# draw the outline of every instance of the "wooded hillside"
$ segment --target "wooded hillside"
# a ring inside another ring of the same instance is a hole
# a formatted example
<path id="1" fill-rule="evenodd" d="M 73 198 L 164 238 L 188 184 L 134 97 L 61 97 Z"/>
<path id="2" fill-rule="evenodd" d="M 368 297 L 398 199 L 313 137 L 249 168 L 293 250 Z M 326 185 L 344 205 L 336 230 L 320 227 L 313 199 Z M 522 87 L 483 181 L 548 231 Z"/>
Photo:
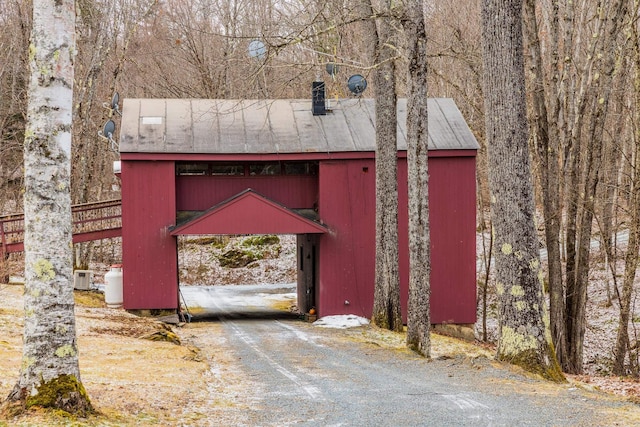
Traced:
<path id="1" fill-rule="evenodd" d="M 635 345 L 627 329 L 631 320 L 630 303 L 636 295 L 633 285 L 638 259 L 640 220 L 640 177 L 635 171 L 640 154 L 640 46 L 637 21 L 639 2 L 591 0 L 580 2 L 527 0 L 523 11 L 525 64 L 529 125 L 529 143 L 541 246 L 549 253 L 545 281 L 550 301 L 552 330 L 558 356 L 565 372 L 581 372 L 582 350 L 593 238 L 599 240 L 607 276 L 609 302 L 620 306 L 620 333 L 615 350 L 615 373 L 638 372 L 637 355 L 628 353 Z M 311 82 L 319 78 L 325 80 L 329 99 L 350 96 L 345 80 L 356 72 L 368 78 L 369 88 L 363 96 L 374 97 L 377 89 L 372 75 L 377 66 L 370 58 L 371 40 L 359 1 L 189 0 L 78 0 L 77 5 L 77 54 L 75 61 L 74 111 L 71 196 L 73 204 L 119 198 L 119 187 L 111 168 L 118 155 L 98 133 L 107 119 L 119 120 L 107 106 L 116 90 L 121 97 L 254 99 L 259 98 L 311 98 Z M 497 70 L 483 70 L 479 0 L 463 0 L 452 2 L 428 2 L 427 23 L 429 62 L 429 97 L 453 97 L 482 145 L 478 159 L 478 230 L 491 229 L 484 123 L 483 75 Z M 0 157 L 0 213 L 22 212 L 23 168 L 22 150 L 26 117 L 31 6 L 28 0 L 5 0 L 0 6 Z M 407 58 L 403 56 L 406 34 L 391 10 L 392 33 L 386 43 L 394 47 L 397 97 L 406 97 Z M 629 244 L 618 245 L 615 234 L 629 230 Z M 479 274 L 479 296 L 487 289 L 486 274 Z M 90 249 L 88 245 L 77 252 L 80 264 Z"/>

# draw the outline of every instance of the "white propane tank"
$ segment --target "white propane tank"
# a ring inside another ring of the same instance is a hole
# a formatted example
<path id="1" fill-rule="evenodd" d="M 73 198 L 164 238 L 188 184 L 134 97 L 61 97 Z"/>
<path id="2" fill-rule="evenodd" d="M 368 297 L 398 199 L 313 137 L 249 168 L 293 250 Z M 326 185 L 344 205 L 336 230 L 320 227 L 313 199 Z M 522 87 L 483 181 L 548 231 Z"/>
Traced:
<path id="1" fill-rule="evenodd" d="M 120 308 L 123 304 L 123 280 L 122 265 L 118 264 L 111 265 L 110 271 L 105 274 L 105 302 L 109 308 Z"/>

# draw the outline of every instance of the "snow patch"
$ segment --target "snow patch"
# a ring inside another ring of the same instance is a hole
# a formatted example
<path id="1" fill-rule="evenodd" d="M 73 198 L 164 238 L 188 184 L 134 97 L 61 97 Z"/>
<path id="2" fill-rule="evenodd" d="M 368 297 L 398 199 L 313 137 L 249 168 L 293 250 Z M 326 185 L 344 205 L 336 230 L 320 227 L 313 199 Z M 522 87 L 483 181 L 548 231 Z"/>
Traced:
<path id="1" fill-rule="evenodd" d="M 352 315 L 340 315 L 326 316 L 319 319 L 313 323 L 314 326 L 321 327 L 339 329 L 344 329 L 348 328 L 357 327 L 369 324 L 369 320 L 365 318 L 351 314 Z"/>

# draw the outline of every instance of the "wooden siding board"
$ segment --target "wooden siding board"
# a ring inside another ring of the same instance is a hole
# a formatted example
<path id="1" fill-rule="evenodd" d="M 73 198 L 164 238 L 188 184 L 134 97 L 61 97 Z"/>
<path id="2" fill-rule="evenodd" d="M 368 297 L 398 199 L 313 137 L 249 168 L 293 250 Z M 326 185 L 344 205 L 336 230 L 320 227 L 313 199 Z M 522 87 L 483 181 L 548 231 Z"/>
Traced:
<path id="1" fill-rule="evenodd" d="M 318 309 L 321 316 L 352 313 L 370 317 L 373 301 L 373 275 L 375 260 L 375 166 L 373 161 L 365 165 L 356 160 L 320 162 L 319 214 L 332 231 L 320 238 L 320 285 L 318 297 Z M 474 157 L 464 158 L 430 158 L 430 181 L 429 185 L 432 256 L 431 282 L 432 286 L 431 313 L 433 323 L 474 323 L 476 318 L 475 303 L 475 174 Z M 405 321 L 408 296 L 408 283 L 407 176 L 407 160 L 401 159 L 398 166 L 399 212 L 399 268 L 403 317 Z M 363 173 L 363 167 L 367 167 L 369 172 Z"/>
<path id="2" fill-rule="evenodd" d="M 319 277 L 320 283 L 317 291 L 318 315 L 323 316 L 338 314 L 355 314 L 370 318 L 373 300 L 375 229 L 375 179 L 374 160 L 368 159 L 349 161 L 329 161 L 320 163 L 319 202 L 319 217 L 329 226 L 330 232 L 321 236 L 319 244 Z"/>
<path id="3" fill-rule="evenodd" d="M 176 176 L 176 189 L 177 211 L 203 211 L 249 188 L 291 209 L 312 209 L 317 200 L 318 176 L 283 176 L 231 177 L 203 176 Z"/>
<path id="4" fill-rule="evenodd" d="M 319 246 L 320 262 L 319 268 L 318 307 L 320 315 L 355 313 L 369 318 L 372 308 L 375 250 L 375 164 L 373 159 L 321 160 L 318 187 L 319 215 L 331 231 L 321 237 Z M 176 241 L 167 239 L 168 228 L 175 220 L 176 207 L 172 195 L 176 193 L 180 201 L 181 182 L 203 177 L 175 177 L 173 162 L 154 162 L 124 161 L 123 166 L 123 257 L 125 268 L 125 307 L 129 309 L 158 308 L 171 308 L 177 291 Z M 430 181 L 429 186 L 432 253 L 432 322 L 437 323 L 475 323 L 475 157 L 430 157 Z M 214 232 L 241 233 L 309 231 L 295 229 L 280 218 L 260 211 L 260 206 L 245 206 L 238 210 L 230 210 L 216 219 L 222 228 Z M 399 159 L 399 215 L 400 277 L 403 311 L 405 318 L 408 282 L 408 260 L 406 159 Z M 193 197 L 202 196 L 196 185 L 185 185 L 194 189 Z M 273 182 L 265 188 L 281 188 Z M 204 180 L 204 188 L 215 186 Z M 200 230 L 209 233 L 212 229 Z"/>
<path id="5" fill-rule="evenodd" d="M 191 100 L 191 117 L 193 141 L 192 140 L 193 152 L 198 153 L 213 153 L 222 151 L 218 119 L 217 104 L 206 100 Z"/>
<path id="6" fill-rule="evenodd" d="M 476 323 L 476 279 L 475 262 L 476 254 L 475 227 L 476 223 L 475 212 L 475 162 L 472 157 L 466 158 L 437 158 L 429 160 L 430 178 L 429 186 L 431 247 L 431 281 L 432 285 L 431 306 L 431 315 L 433 323 Z"/>
<path id="7" fill-rule="evenodd" d="M 175 224 L 175 168 L 173 162 L 143 162 L 122 162 L 122 233 L 123 293 L 125 309 L 175 309 L 178 305 L 177 268 L 177 239 L 169 234 L 169 227 Z"/>

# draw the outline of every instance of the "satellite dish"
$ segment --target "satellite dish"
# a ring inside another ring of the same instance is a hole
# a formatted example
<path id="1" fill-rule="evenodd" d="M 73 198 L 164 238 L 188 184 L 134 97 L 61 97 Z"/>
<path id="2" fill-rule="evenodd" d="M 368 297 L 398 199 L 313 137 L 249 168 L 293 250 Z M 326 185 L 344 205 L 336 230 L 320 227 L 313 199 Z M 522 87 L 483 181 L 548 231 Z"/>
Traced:
<path id="1" fill-rule="evenodd" d="M 249 44 L 248 48 L 249 54 L 249 56 L 253 58 L 262 59 L 266 56 L 266 52 L 267 50 L 265 45 L 262 41 L 258 40 L 252 40 Z"/>
<path id="2" fill-rule="evenodd" d="M 102 138 L 106 139 L 109 143 L 111 151 L 118 153 L 118 146 L 117 141 L 113 138 L 116 126 L 113 120 L 108 120 L 101 131 L 98 131 L 98 135 Z"/>
<path id="3" fill-rule="evenodd" d="M 102 133 L 103 137 L 104 136 L 110 140 L 112 139 L 115 131 L 115 124 L 112 120 L 108 120 L 105 124 Z"/>
<path id="4" fill-rule="evenodd" d="M 366 79 L 362 75 L 356 74 L 349 77 L 347 84 L 349 90 L 355 95 L 359 95 L 363 93 L 367 86 Z"/>
<path id="5" fill-rule="evenodd" d="M 327 63 L 326 66 L 326 71 L 330 76 L 335 77 L 335 76 L 338 72 L 338 65 L 334 63 Z"/>
<path id="6" fill-rule="evenodd" d="M 118 92 L 115 92 L 112 98 L 111 105 L 111 107 L 112 109 L 117 111 L 119 108 L 119 96 Z"/>

